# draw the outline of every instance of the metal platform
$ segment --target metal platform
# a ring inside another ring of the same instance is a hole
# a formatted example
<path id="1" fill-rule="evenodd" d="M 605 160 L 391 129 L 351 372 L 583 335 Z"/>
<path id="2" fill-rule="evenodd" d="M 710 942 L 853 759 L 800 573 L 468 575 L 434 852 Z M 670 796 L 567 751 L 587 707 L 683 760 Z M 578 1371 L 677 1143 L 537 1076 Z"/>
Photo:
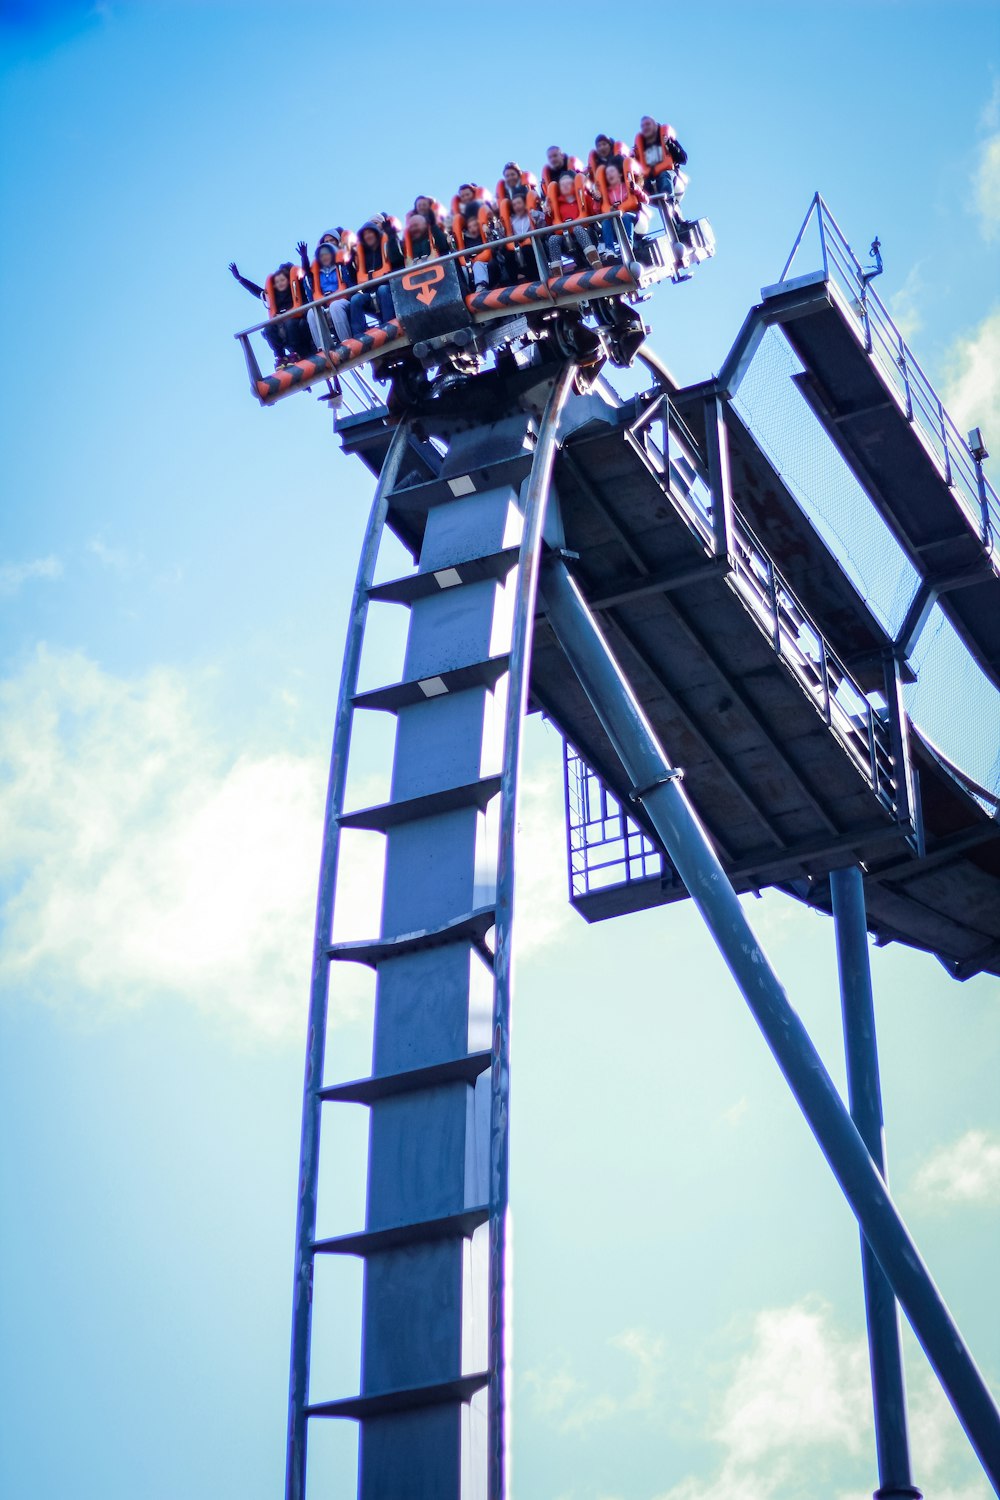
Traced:
<path id="1" fill-rule="evenodd" d="M 566 442 L 555 471 L 568 548 L 579 555 L 574 575 L 631 671 L 651 724 L 684 770 L 687 788 L 738 891 L 778 885 L 814 905 L 829 906 L 828 873 L 850 859 L 865 865 L 870 929 L 881 941 L 896 939 L 936 953 L 959 975 L 1000 970 L 1000 826 L 905 723 L 888 663 L 873 648 L 890 644 L 860 601 L 848 610 L 851 587 L 804 516 L 792 550 L 800 578 L 821 580 L 830 602 L 821 631 L 733 504 L 731 553 L 720 562 L 714 547 L 708 468 L 679 423 L 669 425 L 667 474 L 653 440 L 636 442 L 635 409 L 627 404 Z M 536 632 L 532 669 L 533 697 L 625 807 L 630 798 L 610 746 L 542 620 Z M 624 898 L 609 884 L 572 892 L 575 905 L 591 920 L 621 912 Z M 646 884 L 649 904 L 681 899 L 687 894 L 671 872 Z M 862 640 L 864 672 L 850 673 L 842 655 L 844 639 L 855 655 Z M 882 712 L 864 694 L 878 684 L 887 703 Z M 626 909 L 644 904 L 632 879 Z M 834 630 L 841 599 L 847 628 Z"/>
<path id="2" fill-rule="evenodd" d="M 901 638 L 907 647 L 937 600 L 983 669 L 1000 685 L 1000 498 L 872 286 L 822 199 L 817 194 L 780 281 L 762 291 L 762 302 L 752 309 L 716 383 L 726 400 L 735 394 L 765 330 L 777 324 L 804 367 L 796 382 L 806 401 L 890 528 L 922 582 Z M 788 279 L 809 225 L 816 222 L 822 266 L 806 274 Z M 765 525 L 760 506 L 748 504 L 746 514 L 755 527 Z M 795 549 L 779 551 L 786 569 Z"/>

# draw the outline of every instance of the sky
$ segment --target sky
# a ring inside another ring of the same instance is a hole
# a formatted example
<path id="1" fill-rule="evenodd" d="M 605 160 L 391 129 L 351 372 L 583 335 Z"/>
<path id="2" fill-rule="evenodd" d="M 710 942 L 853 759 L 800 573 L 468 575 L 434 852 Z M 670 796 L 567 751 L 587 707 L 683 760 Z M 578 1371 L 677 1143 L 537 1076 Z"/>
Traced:
<path id="1" fill-rule="evenodd" d="M 689 284 L 659 288 L 649 306 L 653 347 L 684 382 L 717 371 L 761 287 L 775 281 L 816 188 L 862 256 L 877 232 L 887 268 L 878 288 L 960 422 L 979 424 L 1000 453 L 1000 8 L 994 3 L 741 4 L 522 12 L 452 5 L 282 8 L 251 3 L 8 3 L 0 7 L 3 267 L 12 339 L 1 414 L 6 502 L 0 522 L 0 1493 L 81 1500 L 271 1497 L 281 1492 L 302 1061 L 321 814 L 344 625 L 372 482 L 337 446 L 326 409 L 305 393 L 265 412 L 251 398 L 234 332 L 260 317 L 226 264 L 259 281 L 304 238 L 473 179 L 492 182 L 511 156 L 538 170 L 552 141 L 582 155 L 598 130 L 630 138 L 643 112 L 671 118 L 690 157 L 689 209 L 712 219 L 719 252 Z M 587 928 L 566 903 L 558 735 L 532 719 L 527 739 L 513 1044 L 512 1195 L 515 1228 L 513 1466 L 515 1500 L 861 1500 L 876 1487 L 856 1226 L 707 935 L 687 903 Z M 955 981 L 927 954 L 872 949 L 891 1180 L 895 1197 L 986 1376 L 1000 1388 L 1000 1036 L 996 980 Z M 838 1084 L 844 1085 L 831 923 L 774 894 L 747 901 L 751 919 Z M 937 1500 L 985 1500 L 990 1489 L 907 1334 L 914 1481 Z M 313 1395 L 346 1395 L 357 1382 L 357 1267 L 319 1288 Z M 324 1136 L 322 1234 L 359 1227 L 364 1112 L 343 1107 Z M 371 993 L 356 976 L 339 981 L 329 1076 L 367 1072 Z M 364 935 L 377 917 L 378 848 L 357 836 L 337 936 Z M 353 1428 L 324 1423 L 313 1444 L 315 1494 L 351 1495 Z M 403 622 L 392 612 L 366 645 L 363 687 L 399 676 Z M 371 729 L 352 764 L 351 805 L 373 801 L 386 746 Z"/>

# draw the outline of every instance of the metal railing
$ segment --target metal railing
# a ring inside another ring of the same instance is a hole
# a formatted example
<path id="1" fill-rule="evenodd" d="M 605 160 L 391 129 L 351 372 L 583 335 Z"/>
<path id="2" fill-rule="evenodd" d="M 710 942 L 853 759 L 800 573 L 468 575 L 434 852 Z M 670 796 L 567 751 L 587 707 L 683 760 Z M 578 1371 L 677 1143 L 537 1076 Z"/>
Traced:
<path id="1" fill-rule="evenodd" d="M 880 801 L 899 818 L 908 812 L 894 762 L 889 718 L 872 703 L 805 610 L 744 518 L 734 505 L 728 527 L 728 583 Z M 628 430 L 627 438 L 652 471 L 708 557 L 718 555 L 719 543 L 710 484 L 693 436 L 662 391 Z M 653 443 L 652 428 L 659 423 L 660 444 Z"/>
<path id="2" fill-rule="evenodd" d="M 810 225 L 815 221 L 818 232 L 824 277 L 847 311 L 851 323 L 948 486 L 977 531 L 988 553 L 1000 569 L 1000 499 L 955 423 L 870 282 L 870 275 L 861 265 L 820 194 L 816 192 L 779 279 L 779 284 L 789 279 L 789 273 L 800 252 Z"/>
<path id="3" fill-rule="evenodd" d="M 629 241 L 621 210 L 616 210 L 573 220 L 564 226 L 548 224 L 533 230 L 485 241 L 485 249 L 516 248 L 529 241 L 540 281 L 548 280 L 550 274 L 543 241 L 576 226 L 596 226 L 611 222 L 621 263 L 631 267 L 638 284 L 645 269 L 670 270 L 657 242 L 672 229 L 667 200 L 659 196 L 652 201 L 661 218 L 663 228 L 642 232 L 641 237 L 655 259 L 646 266 L 636 260 L 634 246 Z M 237 332 L 234 337 L 241 345 L 252 387 L 261 379 L 261 371 L 250 339 L 251 335 L 284 322 L 291 316 L 304 316 L 310 309 L 324 309 L 334 302 L 348 301 L 351 297 L 371 291 L 377 285 L 393 285 L 414 268 L 410 265 L 327 295 L 251 325 Z M 433 256 L 434 260 L 472 262 L 478 252 L 473 247 Z M 321 319 L 320 328 L 325 352 L 334 347 Z"/>
<path id="4" fill-rule="evenodd" d="M 564 741 L 564 781 L 568 846 L 569 895 L 571 900 L 613 887 L 676 877 L 667 858 L 626 813 L 598 775 L 568 742 Z"/>

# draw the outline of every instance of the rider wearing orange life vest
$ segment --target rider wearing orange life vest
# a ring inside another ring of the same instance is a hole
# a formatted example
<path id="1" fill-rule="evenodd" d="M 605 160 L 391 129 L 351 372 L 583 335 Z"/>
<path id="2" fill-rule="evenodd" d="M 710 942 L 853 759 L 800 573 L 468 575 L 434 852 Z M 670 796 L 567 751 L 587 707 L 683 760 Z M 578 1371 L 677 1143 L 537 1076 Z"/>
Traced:
<path id="1" fill-rule="evenodd" d="M 376 315 L 380 324 L 385 325 L 395 316 L 391 287 L 379 280 L 393 270 L 401 269 L 404 263 L 398 237 L 398 227 L 388 215 L 380 214 L 367 221 L 358 233 L 356 254 L 358 285 L 367 288 L 350 299 L 349 314 L 352 336 L 362 338 L 366 327 L 365 312 Z"/>
<path id="2" fill-rule="evenodd" d="M 679 145 L 672 125 L 658 123 L 648 115 L 643 117 L 634 143 L 636 159 L 643 174 L 646 190 L 652 194 L 664 195 L 672 202 L 678 202 L 685 186 L 683 175 L 679 170 L 687 161 L 687 155 Z"/>
<path id="3" fill-rule="evenodd" d="M 301 314 L 295 314 L 295 309 L 301 308 L 307 298 L 303 296 L 303 275 L 299 267 L 287 262 L 282 264 L 267 278 L 265 288 L 240 275 L 236 262 L 229 263 L 230 272 L 248 292 L 267 303 L 269 318 L 273 319 L 282 314 L 292 314 L 261 330 L 274 356 L 276 369 L 293 361 L 309 357 L 316 351 L 307 325 Z"/>
<path id="4" fill-rule="evenodd" d="M 550 235 L 547 240 L 550 276 L 560 275 L 562 271 L 561 261 L 564 254 L 572 256 L 575 242 L 592 268 L 600 265 L 600 259 L 588 227 L 572 222 L 601 212 L 600 206 L 582 173 L 564 171 L 555 182 L 551 183 L 547 191 L 547 217 L 552 224 L 570 226 L 564 233 Z"/>

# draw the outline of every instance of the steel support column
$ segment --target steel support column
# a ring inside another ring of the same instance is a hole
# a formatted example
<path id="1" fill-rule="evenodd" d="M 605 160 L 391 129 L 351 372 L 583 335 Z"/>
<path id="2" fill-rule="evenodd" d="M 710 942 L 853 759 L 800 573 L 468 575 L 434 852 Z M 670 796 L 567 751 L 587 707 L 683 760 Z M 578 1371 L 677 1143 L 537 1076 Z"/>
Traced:
<path id="1" fill-rule="evenodd" d="M 714 938 L 893 1289 L 989 1477 L 1000 1487 L 1000 1413 L 836 1088 L 753 933 L 733 889 L 661 746 L 562 561 L 555 558 L 543 573 L 542 588 L 549 621 L 614 746 L 642 804 Z"/>
<path id="2" fill-rule="evenodd" d="M 868 951 L 863 881 L 860 869 L 854 866 L 831 872 L 830 880 L 836 939 L 851 1116 L 881 1177 L 886 1179 L 883 1118 L 873 999 Z M 876 1500 L 920 1500 L 921 1492 L 912 1485 L 907 1426 L 906 1398 L 897 1304 L 886 1276 L 862 1233 L 861 1254 L 869 1348 L 879 1479 Z"/>

